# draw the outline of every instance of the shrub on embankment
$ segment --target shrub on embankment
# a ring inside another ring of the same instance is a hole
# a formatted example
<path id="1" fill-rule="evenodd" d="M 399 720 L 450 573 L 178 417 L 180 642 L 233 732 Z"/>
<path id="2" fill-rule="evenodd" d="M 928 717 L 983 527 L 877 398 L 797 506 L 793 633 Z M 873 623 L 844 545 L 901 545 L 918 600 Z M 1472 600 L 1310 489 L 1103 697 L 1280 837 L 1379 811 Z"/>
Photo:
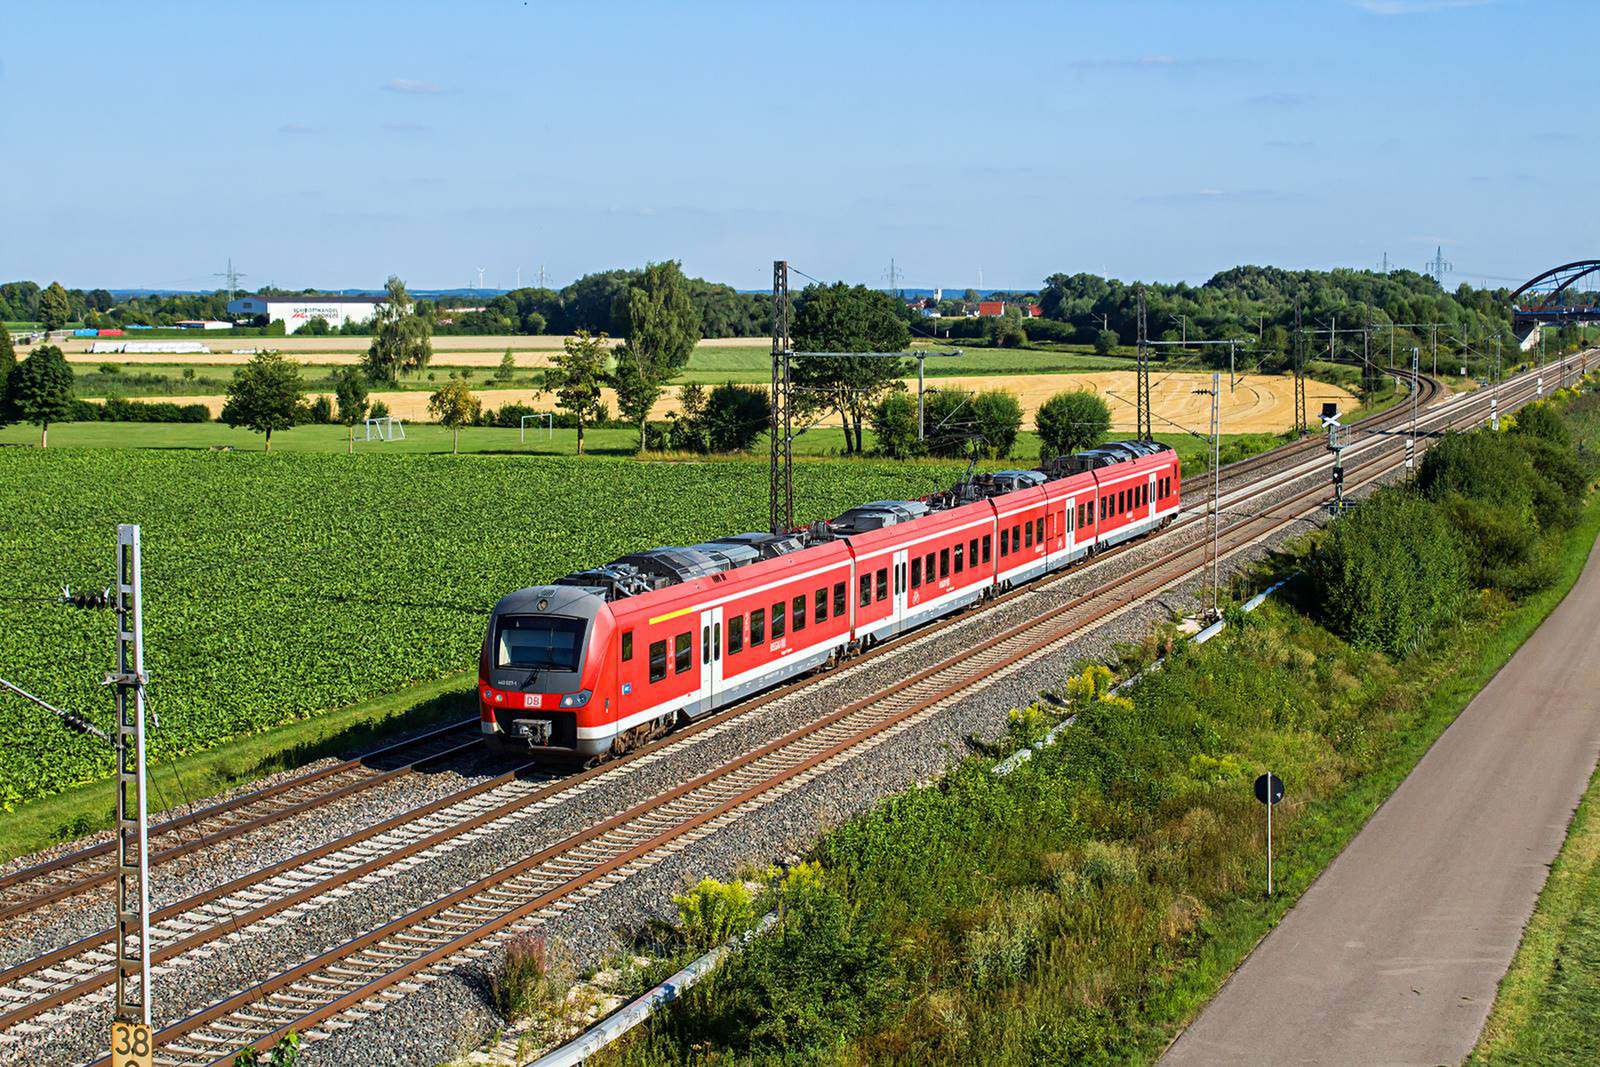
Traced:
<path id="1" fill-rule="evenodd" d="M 1547 587 L 1555 578 L 1554 542 L 1573 526 L 1596 463 L 1590 444 L 1597 436 L 1591 426 L 1579 434 L 1576 447 L 1566 418 L 1548 402 L 1524 408 L 1510 432 L 1477 431 L 1446 435 L 1425 454 L 1415 482 L 1382 490 L 1328 529 L 1307 567 L 1314 608 L 1324 625 L 1354 642 L 1398 655 L 1461 614 L 1473 588 L 1516 596 Z M 1564 401 L 1577 425 L 1595 402 L 1588 397 Z"/>

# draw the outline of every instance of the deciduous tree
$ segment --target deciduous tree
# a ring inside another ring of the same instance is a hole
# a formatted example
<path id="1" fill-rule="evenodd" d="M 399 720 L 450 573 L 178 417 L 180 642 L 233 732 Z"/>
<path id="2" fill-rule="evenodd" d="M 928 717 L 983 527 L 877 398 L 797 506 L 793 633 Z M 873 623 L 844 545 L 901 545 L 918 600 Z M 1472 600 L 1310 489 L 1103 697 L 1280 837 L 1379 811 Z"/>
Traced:
<path id="1" fill-rule="evenodd" d="M 481 402 L 472 392 L 466 381 L 460 378 L 453 377 L 431 396 L 428 403 L 429 411 L 441 425 L 451 428 L 453 433 L 452 453 L 459 452 L 459 429 L 474 422 L 481 411 Z"/>
<path id="2" fill-rule="evenodd" d="M 575 416 L 577 423 L 577 454 L 583 453 L 585 423 L 602 418 L 604 407 L 601 400 L 601 388 L 607 377 L 606 370 L 610 346 L 605 332 L 593 335 L 580 328 L 574 335 L 565 339 L 562 353 L 552 356 L 552 366 L 545 371 L 543 391 L 555 393 L 557 405 Z"/>
<path id="3" fill-rule="evenodd" d="M 0 427 L 10 424 L 15 418 L 15 413 L 12 405 L 11 376 L 17 364 L 15 351 L 9 330 L 0 322 Z"/>
<path id="4" fill-rule="evenodd" d="M 860 286 L 850 287 L 841 282 L 830 286 L 812 285 L 803 290 L 792 331 L 796 352 L 900 352 L 909 345 L 909 327 L 895 297 Z M 797 358 L 793 365 L 796 407 L 804 411 L 836 410 L 844 425 L 847 453 L 863 451 L 863 425 L 879 401 L 906 372 L 906 361 L 882 357 Z"/>
<path id="5" fill-rule="evenodd" d="M 59 282 L 53 282 L 39 294 L 38 315 L 46 330 L 56 330 L 65 326 L 72 319 L 70 298 Z"/>
<path id="6" fill-rule="evenodd" d="M 494 376 L 497 381 L 504 382 L 509 382 L 514 378 L 516 371 L 516 365 L 512 349 L 508 346 L 499 364 Z"/>
<path id="7" fill-rule="evenodd" d="M 391 275 L 387 282 L 385 299 L 377 308 L 373 317 L 373 338 L 364 361 L 364 366 L 370 379 L 376 382 L 397 382 L 402 373 L 419 370 L 428 364 L 432 356 L 430 319 L 415 313 L 414 302 L 407 292 L 403 280 Z"/>
<path id="8" fill-rule="evenodd" d="M 1041 406 L 1035 417 L 1035 425 L 1041 440 L 1041 460 L 1047 463 L 1058 457 L 1088 448 L 1100 442 L 1110 428 L 1111 418 L 1109 407 L 1100 396 L 1085 390 L 1070 390 L 1055 394 Z"/>
<path id="9" fill-rule="evenodd" d="M 53 345 L 42 345 L 16 366 L 9 375 L 11 404 L 18 419 L 41 427 L 41 448 L 47 447 L 48 424 L 67 420 L 73 412 L 73 373 L 59 348 Z"/>
<path id="10" fill-rule="evenodd" d="M 292 428 L 299 421 L 302 403 L 303 382 L 299 365 L 274 352 L 262 352 L 253 357 L 249 363 L 235 370 L 220 418 L 231 427 L 243 426 L 265 435 L 265 451 L 270 452 L 273 431 Z"/>
<path id="11" fill-rule="evenodd" d="M 618 296 L 612 318 L 623 332 L 624 344 L 617 349 L 612 384 L 618 393 L 618 410 L 638 427 L 638 449 L 645 447 L 645 429 L 649 414 L 665 385 L 685 367 L 701 335 L 700 316 L 691 298 L 688 284 L 677 261 L 649 264 L 641 275 Z"/>
<path id="12" fill-rule="evenodd" d="M 367 376 L 360 367 L 348 366 L 339 372 L 335 380 L 338 420 L 348 428 L 348 451 L 353 454 L 354 426 L 365 418 L 368 407 L 369 388 Z"/>

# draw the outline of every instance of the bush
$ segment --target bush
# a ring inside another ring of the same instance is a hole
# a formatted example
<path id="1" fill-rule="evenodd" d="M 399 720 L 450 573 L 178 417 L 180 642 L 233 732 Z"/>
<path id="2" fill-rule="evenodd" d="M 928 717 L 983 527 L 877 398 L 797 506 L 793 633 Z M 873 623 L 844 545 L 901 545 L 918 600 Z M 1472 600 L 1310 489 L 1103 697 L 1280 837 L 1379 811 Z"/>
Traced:
<path id="1" fill-rule="evenodd" d="M 701 416 L 706 441 L 712 452 L 736 452 L 750 450 L 770 425 L 771 408 L 767 392 L 759 388 L 728 383 L 713 388 L 705 401 Z"/>
<path id="2" fill-rule="evenodd" d="M 1571 444 L 1571 436 L 1566 423 L 1547 401 L 1525 406 L 1517 412 L 1511 432 L 1541 439 L 1564 450 Z"/>
<path id="3" fill-rule="evenodd" d="M 972 394 L 964 391 L 934 388 L 926 391 L 924 397 L 924 440 L 921 446 L 927 454 L 943 457 L 961 457 L 966 453 L 967 442 L 979 432 L 975 409 L 972 405 Z"/>
<path id="4" fill-rule="evenodd" d="M 1023 329 L 1029 342 L 1046 342 L 1069 343 L 1073 341 L 1077 332 L 1071 324 L 1041 317 L 1023 320 Z"/>
<path id="5" fill-rule="evenodd" d="M 390 417 L 390 410 L 387 404 L 381 400 L 373 400 L 368 412 L 368 418 L 376 419 Z"/>
<path id="6" fill-rule="evenodd" d="M 688 893 L 672 898 L 678 909 L 683 936 L 688 947 L 702 954 L 723 943 L 736 934 L 749 928 L 753 920 L 753 903 L 750 892 L 742 882 L 721 883 L 706 877 Z"/>
<path id="7" fill-rule="evenodd" d="M 1016 397 L 1005 389 L 991 389 L 979 393 L 972 399 L 972 407 L 979 431 L 986 442 L 985 451 L 988 456 L 994 458 L 1005 458 L 1010 456 L 1022 423 L 1022 409 Z"/>
<path id="8" fill-rule="evenodd" d="M 1092 447 L 1103 439 L 1110 429 L 1111 416 L 1109 407 L 1103 398 L 1087 390 L 1071 390 L 1055 394 L 1041 406 L 1035 417 L 1035 425 L 1041 439 L 1041 459 L 1047 463 L 1058 457 Z"/>
<path id="9" fill-rule="evenodd" d="M 904 459 L 919 454 L 921 448 L 917 433 L 917 400 L 904 390 L 895 390 L 886 395 L 873 410 L 869 420 L 878 452 L 895 459 Z"/>
<path id="10" fill-rule="evenodd" d="M 985 335 L 991 344 L 997 347 L 1018 348 L 1026 341 L 1026 334 L 1020 318 L 1008 315 L 1003 315 L 985 320 L 986 324 Z"/>
<path id="11" fill-rule="evenodd" d="M 1380 491 L 1357 509 L 1340 518 L 1329 529 L 1307 568 L 1317 613 L 1330 629 L 1347 637 L 1351 642 L 1399 656 L 1456 615 L 1464 597 L 1468 563 L 1458 536 L 1439 508 L 1402 488 Z"/>
<path id="12" fill-rule="evenodd" d="M 331 424 L 334 420 L 333 403 L 327 395 L 319 395 L 308 404 L 306 409 L 308 422 L 312 424 Z"/>
<path id="13" fill-rule="evenodd" d="M 1120 343 L 1120 338 L 1115 331 L 1107 329 L 1096 332 L 1093 343 L 1096 353 L 1102 355 L 1109 355 Z"/>

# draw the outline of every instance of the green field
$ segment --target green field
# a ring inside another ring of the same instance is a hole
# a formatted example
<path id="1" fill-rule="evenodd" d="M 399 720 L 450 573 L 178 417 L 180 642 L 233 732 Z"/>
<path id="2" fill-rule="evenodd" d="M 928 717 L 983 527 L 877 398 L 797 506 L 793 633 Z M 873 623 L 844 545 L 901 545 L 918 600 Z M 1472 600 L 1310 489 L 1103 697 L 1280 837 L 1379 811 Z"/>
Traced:
<path id="1" fill-rule="evenodd" d="M 94 589 L 109 581 L 117 523 L 142 525 L 146 590 L 145 618 L 152 707 L 162 721 L 151 748 L 162 759 L 472 667 L 488 610 L 501 594 L 639 549 L 766 526 L 765 463 L 644 463 L 597 458 L 224 453 L 118 449 L 0 449 L 0 657 L 3 677 L 107 726 L 111 702 L 99 679 L 110 666 L 111 616 L 68 609 L 54 599 L 62 584 Z M 41 710 L 10 697 L 0 701 L 0 733 L 9 757 L 0 763 L 0 805 L 5 807 L 107 775 L 111 763 L 98 742 L 66 732 Z M 950 464 L 810 463 L 796 470 L 797 519 L 829 517 L 865 500 L 926 493 L 951 483 L 959 468 Z"/>
<path id="2" fill-rule="evenodd" d="M 264 439 L 257 433 L 216 423 L 131 423 L 91 422 L 52 425 L 49 434 L 49 449 L 122 449 L 262 451 Z M 530 424 L 523 441 L 519 430 L 494 427 L 467 427 L 460 432 L 461 452 L 488 455 L 575 456 L 577 430 L 559 429 L 550 432 Z M 357 429 L 357 455 L 409 455 L 449 453 L 451 446 L 451 431 L 433 424 L 405 424 L 405 441 L 365 442 Z M 306 425 L 273 434 L 273 452 L 344 453 L 347 449 L 347 430 L 342 426 Z M 588 429 L 585 434 L 585 455 L 624 457 L 633 456 L 638 434 L 633 429 Z M 843 433 L 837 428 L 816 428 L 797 437 L 795 447 L 798 457 L 837 458 L 843 451 Z M 1033 465 L 1040 451 L 1038 436 L 1029 430 L 1020 433 L 1010 458 L 981 461 L 981 470 Z M 1227 462 L 1281 443 L 1276 436 L 1261 434 L 1222 435 L 1223 461 Z M 1154 433 L 1153 438 L 1174 448 L 1186 465 L 1195 465 L 1210 451 L 1207 441 L 1186 433 Z M 0 428 L 0 446 L 36 446 L 39 438 L 37 427 L 22 425 Z M 710 462 L 746 463 L 766 456 L 764 439 L 748 457 L 711 457 Z M 865 434 L 868 449 L 874 445 L 870 429 Z M 952 461 L 936 460 L 924 461 L 946 466 Z"/>

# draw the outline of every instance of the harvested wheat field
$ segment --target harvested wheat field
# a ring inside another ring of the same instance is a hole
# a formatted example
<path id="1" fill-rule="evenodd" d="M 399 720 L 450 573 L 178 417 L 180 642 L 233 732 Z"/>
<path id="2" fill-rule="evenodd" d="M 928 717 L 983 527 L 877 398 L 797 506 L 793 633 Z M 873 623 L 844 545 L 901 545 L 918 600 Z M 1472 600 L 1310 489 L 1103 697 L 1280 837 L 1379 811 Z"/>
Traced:
<path id="1" fill-rule="evenodd" d="M 1018 396 L 1024 410 L 1025 428 L 1031 429 L 1034 413 L 1047 398 L 1062 390 L 1083 389 L 1102 394 L 1111 407 L 1114 431 L 1135 431 L 1135 372 L 1128 371 L 1009 376 L 995 375 L 937 379 L 938 389 L 967 391 L 1002 388 Z M 1239 379 L 1231 391 L 1223 377 L 1222 425 L 1224 433 L 1280 432 L 1294 426 L 1292 377 L 1251 375 Z M 1209 373 L 1152 373 L 1151 394 L 1157 430 L 1209 431 L 1209 397 L 1194 391 L 1211 388 Z M 376 391 L 371 397 L 387 404 L 393 416 L 412 422 L 430 421 L 427 409 L 428 393 L 420 391 Z M 552 396 L 527 389 L 483 389 L 474 391 L 488 408 L 497 408 L 509 403 L 530 404 L 543 411 L 556 411 Z M 1323 402 L 1336 402 L 1342 412 L 1355 409 L 1357 402 L 1351 393 L 1331 384 L 1307 381 L 1308 412 L 1317 412 Z M 161 397 L 180 404 L 205 403 L 215 415 L 221 411 L 223 396 Z M 675 389 L 656 404 L 653 414 L 658 419 L 680 408 Z M 615 392 L 606 388 L 601 395 L 611 413 L 617 412 Z M 837 415 L 822 419 L 822 426 L 839 426 Z M 914 391 L 914 378 L 906 383 Z"/>
<path id="2" fill-rule="evenodd" d="M 106 342 L 147 340 L 136 336 L 103 339 L 71 338 L 56 342 L 70 363 L 114 362 L 125 365 L 194 363 L 212 365 L 237 365 L 247 363 L 257 350 L 275 350 L 301 363 L 313 365 L 345 365 L 359 363 L 372 339 L 358 336 L 306 337 L 208 337 L 197 330 L 193 338 L 151 338 L 151 344 L 165 340 L 198 341 L 208 346 L 210 353 L 179 354 L 169 353 L 91 353 L 89 349 L 97 340 Z M 549 353 L 561 350 L 565 337 L 557 335 L 478 336 L 436 336 L 431 338 L 436 362 L 453 366 L 493 367 L 499 364 L 507 348 L 512 349 L 514 362 L 521 367 L 549 367 Z M 771 344 L 768 338 L 717 338 L 700 340 L 696 348 L 746 348 Z"/>

